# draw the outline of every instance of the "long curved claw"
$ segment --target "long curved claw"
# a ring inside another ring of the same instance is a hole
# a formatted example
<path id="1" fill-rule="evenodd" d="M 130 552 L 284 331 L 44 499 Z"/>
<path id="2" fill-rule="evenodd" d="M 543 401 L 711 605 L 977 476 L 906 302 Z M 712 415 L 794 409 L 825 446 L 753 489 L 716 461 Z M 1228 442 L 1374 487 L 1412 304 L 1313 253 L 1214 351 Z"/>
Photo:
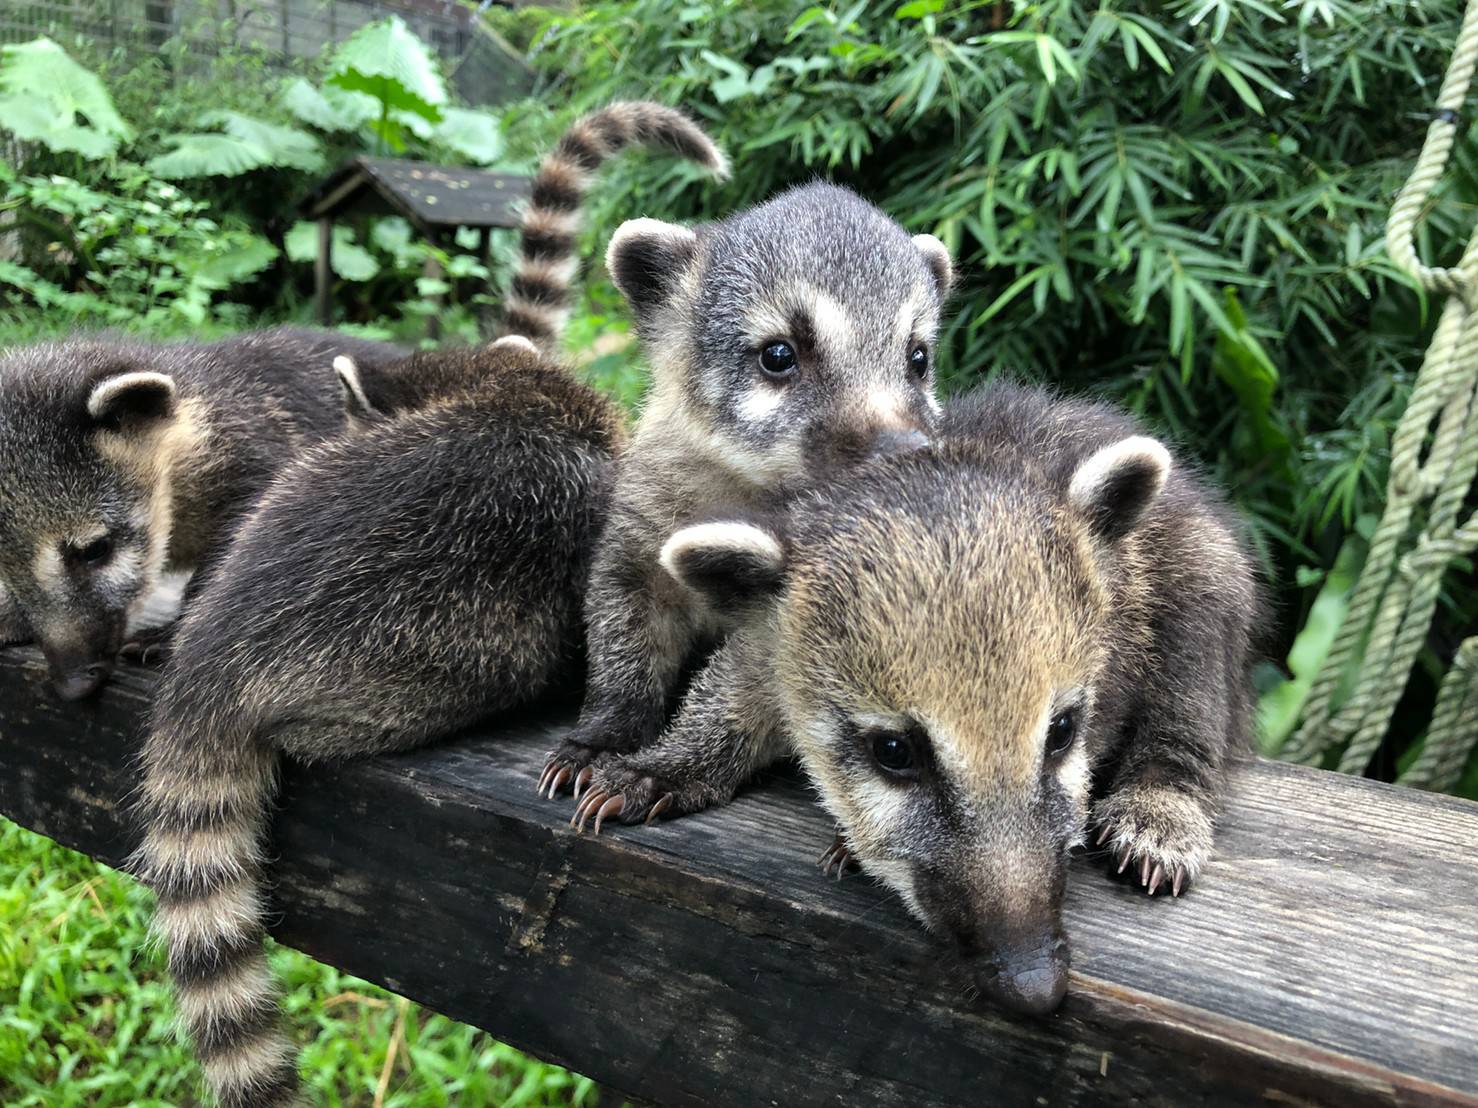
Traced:
<path id="1" fill-rule="evenodd" d="M 1109 824 L 1105 824 L 1102 828 L 1097 838 L 1095 846 L 1102 846 L 1112 837 L 1113 829 Z"/>
<path id="2" fill-rule="evenodd" d="M 573 798 L 577 800 L 581 797 L 582 792 L 589 784 L 593 775 L 593 768 L 589 766 L 585 766 L 576 775 L 574 780 L 573 793 Z"/>
<path id="3" fill-rule="evenodd" d="M 596 836 L 600 834 L 603 821 L 607 816 L 618 816 L 625 807 L 625 798 L 623 794 L 616 794 L 605 801 L 596 813 L 593 832 Z"/>
<path id="4" fill-rule="evenodd" d="M 536 787 L 536 794 L 542 796 L 546 791 L 548 784 L 556 769 L 556 764 L 551 761 L 545 765 L 542 772 Z"/>
<path id="5" fill-rule="evenodd" d="M 549 784 L 548 793 L 548 799 L 554 799 L 563 787 L 570 779 L 573 773 L 569 767 L 561 766 L 553 776 Z"/>
<path id="6" fill-rule="evenodd" d="M 1150 878 L 1152 862 L 1149 855 L 1145 855 L 1142 860 L 1140 870 L 1139 883 L 1143 886 L 1148 886 Z"/>
<path id="7" fill-rule="evenodd" d="M 666 793 L 653 804 L 644 821 L 644 825 L 649 825 L 672 805 L 674 798 L 672 793 Z"/>
<path id="8" fill-rule="evenodd" d="M 1118 861 L 1117 874 L 1124 874 L 1130 860 L 1131 848 L 1129 845 L 1125 845 L 1120 851 L 1117 859 Z"/>
<path id="9" fill-rule="evenodd" d="M 583 833 L 586 823 L 609 794 L 602 789 L 591 789 L 583 798 L 577 806 L 570 823 L 577 831 Z"/>
<path id="10" fill-rule="evenodd" d="M 1148 884 L 1148 895 L 1153 896 L 1164 880 L 1165 874 L 1162 864 L 1156 863 L 1150 876 Z"/>
<path id="11" fill-rule="evenodd" d="M 1173 896 L 1178 898 L 1181 894 L 1182 890 L 1187 878 L 1187 873 L 1186 869 L 1183 865 L 1177 867 L 1173 878 L 1171 891 Z"/>

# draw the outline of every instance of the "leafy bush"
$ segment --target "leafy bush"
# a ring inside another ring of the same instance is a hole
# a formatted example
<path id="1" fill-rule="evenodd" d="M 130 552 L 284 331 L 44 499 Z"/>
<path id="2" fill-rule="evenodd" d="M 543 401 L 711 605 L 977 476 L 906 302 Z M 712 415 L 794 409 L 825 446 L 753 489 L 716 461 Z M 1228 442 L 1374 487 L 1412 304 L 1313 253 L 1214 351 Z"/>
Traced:
<path id="1" fill-rule="evenodd" d="M 844 9 L 790 0 L 695 5 L 685 0 L 619 0 L 564 11 L 505 15 L 509 36 L 534 42 L 533 58 L 569 98 L 554 119 L 539 102 L 510 113 L 530 146 L 545 140 L 573 114 L 619 95 L 648 95 L 692 109 L 728 144 L 737 170 L 729 191 L 689 191 L 687 215 L 716 215 L 822 171 L 872 197 L 914 229 L 935 232 L 953 248 L 965 277 L 941 358 L 954 387 L 1006 371 L 1120 399 L 1205 460 L 1248 514 L 1283 617 L 1274 649 L 1282 654 L 1313 605 L 1338 554 L 1381 507 L 1391 436 L 1430 330 L 1426 307 L 1382 253 L 1384 216 L 1421 143 L 1429 102 L 1447 64 L 1462 6 L 1454 0 L 1415 5 L 1386 0 L 1183 0 L 1147 7 L 1110 0 L 1025 3 L 913 0 L 892 8 L 857 2 Z M 1427 258 L 1453 261 L 1467 230 L 1464 213 L 1476 196 L 1472 144 L 1463 142 L 1425 228 Z M 1478 622 L 1478 596 L 1470 582 L 1448 588 L 1446 613 L 1395 732 L 1416 734 L 1456 629 Z M 609 187 L 604 219 L 635 214 L 626 179 Z M 1280 712 L 1296 711 L 1297 689 L 1274 690 Z M 1388 770 L 1403 743 L 1390 742 Z"/>

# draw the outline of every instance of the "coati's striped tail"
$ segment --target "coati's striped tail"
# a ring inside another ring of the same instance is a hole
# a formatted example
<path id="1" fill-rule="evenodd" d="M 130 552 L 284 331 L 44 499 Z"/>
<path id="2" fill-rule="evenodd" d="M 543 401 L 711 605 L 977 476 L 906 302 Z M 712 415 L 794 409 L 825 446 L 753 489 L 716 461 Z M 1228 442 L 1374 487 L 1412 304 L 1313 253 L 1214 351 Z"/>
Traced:
<path id="1" fill-rule="evenodd" d="M 230 713 L 208 713 L 202 726 L 185 728 L 156 707 L 156 724 L 145 744 L 141 787 L 145 834 L 132 868 L 157 894 L 155 929 L 167 946 L 169 970 L 175 984 L 177 1008 L 212 1090 L 224 1108 L 263 1108 L 294 1103 L 297 1089 L 296 1048 L 280 1026 L 279 993 L 264 952 L 265 908 L 262 884 L 263 846 L 269 802 L 275 790 L 275 756 L 248 732 L 231 733 Z"/>
<path id="2" fill-rule="evenodd" d="M 564 135 L 543 162 L 533 182 L 531 200 L 522 218 L 520 257 L 504 310 L 503 335 L 523 335 L 545 349 L 561 334 L 569 308 L 570 288 L 577 266 L 575 247 L 581 209 L 595 173 L 604 161 L 633 145 L 663 148 L 704 166 L 721 179 L 728 177 L 729 165 L 724 153 L 700 127 L 680 111 L 649 101 L 622 101 L 581 117 Z"/>

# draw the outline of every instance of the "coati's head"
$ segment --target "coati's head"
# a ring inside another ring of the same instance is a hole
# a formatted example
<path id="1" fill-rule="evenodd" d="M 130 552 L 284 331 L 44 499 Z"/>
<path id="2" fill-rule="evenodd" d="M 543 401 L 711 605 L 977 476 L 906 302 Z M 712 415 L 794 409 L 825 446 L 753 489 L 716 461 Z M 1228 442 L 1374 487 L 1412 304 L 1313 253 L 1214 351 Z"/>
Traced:
<path id="1" fill-rule="evenodd" d="M 119 344 L 79 341 L 18 348 L 0 357 L 0 585 L 19 609 L 46 658 L 54 687 L 63 698 L 78 699 L 95 691 L 111 671 L 133 608 L 152 591 L 166 562 L 172 524 L 171 480 L 182 459 L 199 446 L 205 433 L 192 403 L 178 396 L 174 378 L 153 368 L 145 351 Z"/>
<path id="2" fill-rule="evenodd" d="M 953 269 L 946 247 L 932 235 L 911 236 L 882 212 L 846 189 L 815 182 L 721 221 L 691 228 L 638 218 L 619 227 L 607 252 L 608 269 L 633 311 L 653 373 L 653 389 L 642 423 L 675 421 L 693 428 L 714 456 L 757 484 L 796 479 L 859 458 L 914 449 L 926 442 L 939 410 L 934 395 L 935 342 Z"/>
<path id="3" fill-rule="evenodd" d="M 732 521 L 697 524 L 671 535 L 661 555 L 670 573 L 713 603 L 749 613 L 743 632 L 764 635 L 788 731 L 822 798 L 864 869 L 898 892 L 926 927 L 955 941 L 978 988 L 1018 1011 L 1047 1012 L 1058 1006 L 1066 987 L 1068 949 L 1060 918 L 1068 853 L 1085 838 L 1093 760 L 1107 738 L 1094 706 L 1114 642 L 1110 582 L 1128 537 L 1159 494 L 1169 467 L 1168 453 L 1154 440 L 1134 436 L 1099 450 L 1055 485 L 1038 475 L 1012 474 L 960 443 L 865 467 L 841 482 L 801 499 L 781 526 Z"/>
<path id="4" fill-rule="evenodd" d="M 349 431 L 359 431 L 400 413 L 416 410 L 432 402 L 472 389 L 503 369 L 540 362 L 539 349 L 524 335 L 507 335 L 481 347 L 418 352 L 377 367 L 360 367 L 350 355 L 337 355 L 331 364 L 340 386 Z"/>

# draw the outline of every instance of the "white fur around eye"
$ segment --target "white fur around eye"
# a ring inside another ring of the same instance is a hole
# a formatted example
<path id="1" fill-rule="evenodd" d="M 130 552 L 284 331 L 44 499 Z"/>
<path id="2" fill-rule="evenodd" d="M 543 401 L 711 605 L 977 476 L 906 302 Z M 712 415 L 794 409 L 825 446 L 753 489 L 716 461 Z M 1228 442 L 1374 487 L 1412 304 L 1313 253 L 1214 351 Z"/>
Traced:
<path id="1" fill-rule="evenodd" d="M 32 572 L 34 579 L 43 592 L 53 596 L 59 595 L 65 590 L 66 582 L 62 555 L 56 544 L 50 540 L 42 540 L 32 561 Z"/>
<path id="2" fill-rule="evenodd" d="M 785 396 L 785 388 L 760 382 L 755 384 L 740 402 L 737 409 L 739 416 L 747 422 L 763 422 L 773 417 L 781 409 Z"/>

